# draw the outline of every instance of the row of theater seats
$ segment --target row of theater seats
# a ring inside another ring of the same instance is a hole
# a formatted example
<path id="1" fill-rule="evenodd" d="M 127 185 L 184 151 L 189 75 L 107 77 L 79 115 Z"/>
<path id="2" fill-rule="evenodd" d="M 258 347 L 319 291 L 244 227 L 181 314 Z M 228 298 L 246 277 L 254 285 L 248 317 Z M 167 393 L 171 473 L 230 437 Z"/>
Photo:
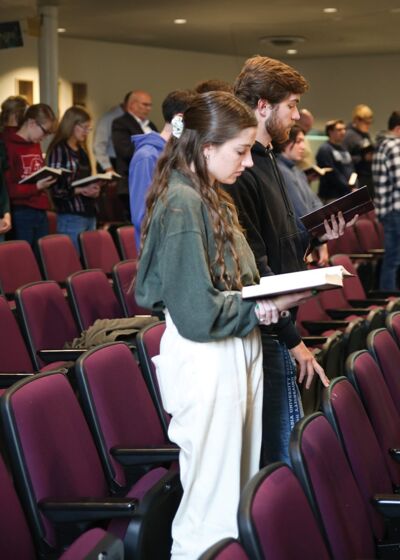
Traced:
<path id="1" fill-rule="evenodd" d="M 122 260 L 135 261 L 137 257 L 133 226 L 123 226 L 115 229 L 114 239 L 108 230 L 98 230 L 81 233 L 79 239 L 81 250 L 81 259 L 78 255 L 69 237 L 61 234 L 56 234 L 45 236 L 38 241 L 37 250 L 38 263 L 29 244 L 24 241 L 9 241 L 0 244 L 0 292 L 12 301 L 14 292 L 22 285 L 43 279 L 56 281 L 62 285 L 70 275 L 83 269 L 92 269 L 97 268 L 102 270 L 110 277 L 113 269 Z"/>
<path id="2" fill-rule="evenodd" d="M 400 555 L 400 499 L 398 493 L 400 482 L 399 446 L 400 442 L 400 312 L 394 312 L 387 317 L 387 328 L 378 329 L 368 335 L 368 348 L 351 354 L 346 361 L 346 376 L 336 377 L 322 395 L 322 411 L 308 415 L 297 423 L 291 435 L 290 446 L 291 467 L 282 463 L 275 463 L 261 470 L 246 487 L 242 495 L 238 513 L 239 540 L 226 539 L 218 543 L 201 556 L 201 560 L 291 560 L 296 557 L 314 560 L 398 559 Z"/>
<path id="3" fill-rule="evenodd" d="M 82 354 L 75 365 L 74 388 L 79 396 L 80 406 L 65 373 L 56 372 L 37 374 L 10 387 L 3 395 L 0 402 L 4 441 L 19 494 L 39 551 L 58 550 L 78 535 L 75 531 L 58 531 L 65 520 L 80 519 L 80 531 L 101 519 L 114 519 L 106 528 L 124 540 L 128 558 L 168 558 L 171 521 L 179 501 L 180 491 L 175 462 L 178 451 L 167 439 L 168 417 L 162 407 L 150 356 L 157 354 L 165 324 L 158 323 L 148 327 L 138 335 L 142 372 L 129 348 L 123 342 L 104 345 Z M 297 424 L 292 434 L 290 448 L 293 471 L 286 465 L 275 464 L 263 469 L 249 484 L 243 494 L 239 510 L 240 542 L 231 539 L 217 545 L 203 555 L 202 560 L 216 558 L 234 560 L 239 558 L 285 560 L 294 558 L 321 559 L 398 558 L 400 547 L 398 534 L 399 500 L 394 492 L 400 485 L 400 390 L 399 363 L 400 311 L 387 316 L 387 329 L 377 329 L 367 336 L 368 349 L 353 353 L 346 361 L 346 377 L 336 377 L 322 394 L 322 411 L 308 415 Z M 128 517 L 130 530 L 126 529 Z"/>
<path id="4" fill-rule="evenodd" d="M 1 530 L 0 535 L 0 552 L 3 558 L 35 558 L 21 548 L 18 537 L 12 537 L 4 527 L 13 524 L 13 536 L 25 531 L 27 541 L 34 542 L 37 553 L 41 558 L 54 558 L 81 533 L 93 527 L 101 527 L 124 542 L 125 557 L 137 560 L 168 559 L 171 542 L 171 524 L 181 496 L 181 491 L 176 464 L 178 449 L 169 442 L 134 355 L 125 343 L 111 343 L 82 354 L 77 361 L 73 372 L 53 371 L 32 375 L 12 385 L 0 397 L 2 444 L 32 536 L 27 533 L 25 518 L 9 479 L 7 483 L 19 513 L 11 516 L 3 499 L 0 503 Z M 67 557 L 79 560 L 81 555 Z M 1 480 L 1 492 L 3 497 L 3 480 Z"/>

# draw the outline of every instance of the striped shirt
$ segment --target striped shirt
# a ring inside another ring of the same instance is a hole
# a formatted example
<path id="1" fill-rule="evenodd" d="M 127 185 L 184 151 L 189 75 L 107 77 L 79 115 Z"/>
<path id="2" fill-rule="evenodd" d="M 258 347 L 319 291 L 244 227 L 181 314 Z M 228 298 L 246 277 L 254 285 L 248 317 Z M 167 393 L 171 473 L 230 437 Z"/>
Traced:
<path id="1" fill-rule="evenodd" d="M 391 136 L 383 140 L 373 158 L 372 167 L 373 177 L 375 188 L 375 210 L 378 217 L 382 218 L 391 211 L 400 211 L 400 138 Z"/>

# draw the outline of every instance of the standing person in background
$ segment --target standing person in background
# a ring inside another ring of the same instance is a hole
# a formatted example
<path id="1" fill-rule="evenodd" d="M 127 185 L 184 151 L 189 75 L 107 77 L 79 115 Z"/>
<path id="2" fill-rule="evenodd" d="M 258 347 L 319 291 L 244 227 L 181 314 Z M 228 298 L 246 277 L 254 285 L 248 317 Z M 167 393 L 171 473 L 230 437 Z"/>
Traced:
<path id="1" fill-rule="evenodd" d="M 278 167 L 281 173 L 295 212 L 298 218 L 315 210 L 322 206 L 322 202 L 310 187 L 308 180 L 305 174 L 298 166 L 303 157 L 305 148 L 305 136 L 302 129 L 299 125 L 294 125 L 290 131 L 288 140 L 282 144 L 275 146 L 275 151 L 277 154 L 277 161 Z M 319 266 L 327 266 L 329 259 L 327 244 L 316 246 L 313 256 Z"/>
<path id="2" fill-rule="evenodd" d="M 324 168 L 330 168 L 332 171 L 325 173 L 320 179 L 318 195 L 326 204 L 344 195 L 349 193 L 354 186 L 349 184 L 350 178 L 355 171 L 351 155 L 344 145 L 344 139 L 346 132 L 344 121 L 339 119 L 327 121 L 325 128 L 325 132 L 328 137 L 328 141 L 324 142 L 319 148 L 316 155 L 316 160 L 319 167 Z"/>
<path id="3" fill-rule="evenodd" d="M 1 104 L 0 123 L 0 136 L 4 141 L 10 133 L 16 132 L 21 125 L 26 111 L 29 105 L 26 99 L 21 96 L 10 96 Z"/>
<path id="4" fill-rule="evenodd" d="M 252 302 L 241 299 L 241 287 L 258 281 L 256 263 L 239 226 L 235 210 L 230 199 L 220 188 L 220 182 L 232 184 L 245 168 L 252 165 L 250 150 L 255 138 L 256 121 L 251 111 L 230 94 L 223 92 L 210 92 L 196 97 L 184 114 L 180 138 L 172 136 L 159 160 L 147 201 L 147 214 L 143 225 L 142 246 L 136 282 L 136 298 L 139 304 L 152 309 L 165 309 L 166 329 L 161 341 L 160 355 L 154 358 L 164 408 L 172 415 L 168 435 L 180 447 L 179 462 L 183 496 L 172 526 L 172 560 L 197 560 L 204 550 L 221 538 L 238 536 L 237 509 L 242 488 L 258 470 L 260 457 L 262 390 L 262 358 L 258 324 L 276 321 L 280 310 L 291 306 L 310 293 Z"/>
<path id="5" fill-rule="evenodd" d="M 129 168 L 129 193 L 131 217 L 135 230 L 135 239 L 138 251 L 140 247 L 141 226 L 145 212 L 145 205 L 147 193 L 152 181 L 157 161 L 172 133 L 173 128 L 171 122 L 175 116 L 184 112 L 188 105 L 192 96 L 191 92 L 183 90 L 178 90 L 172 92 L 167 95 L 162 104 L 162 112 L 165 123 L 161 133 L 153 132 L 146 134 L 134 135 L 131 140 L 135 145 L 135 150 Z"/>
<path id="6" fill-rule="evenodd" d="M 47 151 L 47 162 L 52 167 L 68 169 L 71 173 L 60 176 L 53 185 L 51 191 L 53 201 L 57 215 L 57 232 L 65 234 L 70 236 L 77 250 L 79 251 L 79 245 L 78 241 L 79 233 L 96 229 L 96 199 L 99 195 L 101 186 L 99 182 L 80 187 L 72 187 L 72 182 L 87 177 L 91 175 L 91 165 L 86 143 L 87 137 L 91 129 L 91 117 L 85 109 L 74 105 L 64 113 L 54 137 Z"/>
<path id="7" fill-rule="evenodd" d="M 129 91 L 125 96 L 123 102 L 107 111 L 97 122 L 94 133 L 93 142 L 93 152 L 96 160 L 98 172 L 110 172 L 116 170 L 116 155 L 112 140 L 112 124 L 115 119 L 123 115 L 125 111 L 126 104 L 131 93 Z"/>
<path id="8" fill-rule="evenodd" d="M 5 172 L 8 166 L 7 159 L 6 149 L 3 141 L 0 138 L 0 242 L 4 241 L 4 234 L 8 232 L 11 228 L 11 219 L 9 199 L 5 179 Z"/>
<path id="9" fill-rule="evenodd" d="M 312 113 L 307 109 L 304 108 L 299 110 L 300 117 L 298 123 L 304 134 L 304 151 L 303 155 L 301 159 L 297 164 L 298 167 L 303 170 L 310 168 L 314 163 L 314 156 L 312 152 L 309 140 L 307 138 L 307 134 L 309 134 L 312 129 L 314 122 L 314 117 Z"/>
<path id="10" fill-rule="evenodd" d="M 40 103 L 30 106 L 25 113 L 21 125 L 16 132 L 11 131 L 5 140 L 9 166 L 5 173 L 6 183 L 10 200 L 15 238 L 26 240 L 33 246 L 38 239 L 49 233 L 48 219 L 46 211 L 50 208 L 47 189 L 56 181 L 50 177 L 31 183 L 19 184 L 20 180 L 30 175 L 41 168 L 44 164 L 40 143 L 45 137 L 53 132 L 56 125 L 56 118 L 52 110 L 48 105 Z"/>
<path id="11" fill-rule="evenodd" d="M 195 92 L 199 94 L 204 93 L 211 91 L 223 91 L 233 93 L 233 86 L 228 82 L 223 80 L 217 79 L 208 79 L 210 80 L 205 80 L 197 83 L 194 89 Z"/>
<path id="12" fill-rule="evenodd" d="M 372 167 L 375 189 L 375 209 L 378 219 L 382 222 L 384 229 L 384 255 L 381 270 L 379 286 L 381 290 L 393 291 L 398 289 L 397 275 L 400 264 L 400 111 L 395 111 L 389 116 L 388 127 L 389 131 L 379 145 L 378 149 L 373 158 Z"/>
<path id="13" fill-rule="evenodd" d="M 146 134 L 153 131 L 157 132 L 157 128 L 148 118 L 152 108 L 152 99 L 149 93 L 141 90 L 134 90 L 130 95 L 127 102 L 124 114 L 113 121 L 112 126 L 112 140 L 116 155 L 116 172 L 122 176 L 118 181 L 118 195 L 122 204 L 124 214 L 124 218 L 130 221 L 129 200 L 129 187 L 128 183 L 129 165 L 134 152 L 135 147 L 132 141 L 132 136 L 136 134 Z"/>
<path id="14" fill-rule="evenodd" d="M 343 143 L 343 147 L 349 151 L 352 157 L 355 170 L 358 175 L 359 186 L 367 186 L 372 199 L 374 195 L 374 187 L 372 175 L 372 159 L 374 150 L 374 146 L 369 132 L 373 119 L 373 113 L 370 107 L 363 104 L 359 104 L 354 108 L 352 116 L 352 122 L 347 128 Z"/>

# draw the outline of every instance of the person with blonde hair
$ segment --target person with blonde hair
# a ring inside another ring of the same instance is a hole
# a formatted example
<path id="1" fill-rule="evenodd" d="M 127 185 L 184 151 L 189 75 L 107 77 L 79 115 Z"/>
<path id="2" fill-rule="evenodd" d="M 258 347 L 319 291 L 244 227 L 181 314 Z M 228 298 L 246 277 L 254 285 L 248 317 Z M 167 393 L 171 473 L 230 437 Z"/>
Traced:
<path id="1" fill-rule="evenodd" d="M 13 224 L 13 229 L 16 239 L 23 239 L 34 245 L 38 238 L 48 234 L 49 230 L 47 211 L 51 207 L 46 190 L 53 184 L 54 179 L 47 177 L 36 182 L 20 184 L 20 180 L 26 178 L 44 166 L 44 162 L 40 142 L 47 136 L 52 133 L 56 125 L 56 118 L 53 111 L 48 105 L 40 103 L 29 106 L 23 117 L 22 123 L 16 131 L 12 130 L 5 138 L 5 143 L 8 159 L 8 168 L 5 173 L 5 178 L 11 205 Z"/>
<path id="2" fill-rule="evenodd" d="M 372 197 L 374 193 L 374 187 L 372 175 L 372 159 L 374 150 L 374 146 L 369 132 L 373 119 L 373 111 L 368 105 L 362 104 L 357 104 L 353 110 L 352 115 L 352 122 L 347 127 L 346 133 L 343 142 L 343 146 L 351 154 L 355 170 L 358 176 L 358 181 L 360 186 L 366 185 Z"/>
<path id="3" fill-rule="evenodd" d="M 180 447 L 179 462 L 183 496 L 172 526 L 172 560 L 197 560 L 209 546 L 224 537 L 237 537 L 237 509 L 242 488 L 258 470 L 260 457 L 262 396 L 262 356 L 258 325 L 277 322 L 280 310 L 286 309 L 305 297 L 310 297 L 310 292 L 254 302 L 241 299 L 241 287 L 259 281 L 256 263 L 239 225 L 235 209 L 229 196 L 220 187 L 221 183 L 232 184 L 244 170 L 252 165 L 250 150 L 255 140 L 256 121 L 251 111 L 231 94 L 224 92 L 209 92 L 195 97 L 181 118 L 175 117 L 173 134 L 159 160 L 147 200 L 147 211 L 142 230 L 142 245 L 136 282 L 136 302 L 150 309 L 166 311 L 166 329 L 161 341 L 160 354 L 154 358 L 163 406 L 172 416 L 168 432 L 170 439 Z"/>
<path id="4" fill-rule="evenodd" d="M 57 232 L 65 234 L 70 236 L 75 246 L 79 250 L 78 238 L 80 232 L 96 229 L 96 198 L 100 195 L 101 182 L 95 182 L 85 186 L 73 187 L 71 182 L 90 176 L 92 172 L 86 141 L 91 128 L 91 118 L 89 114 L 84 108 L 77 106 L 72 106 L 64 113 L 54 137 L 47 151 L 47 162 L 51 167 L 68 169 L 71 173 L 62 175 L 53 185 L 51 191 L 53 201 L 57 215 Z"/>

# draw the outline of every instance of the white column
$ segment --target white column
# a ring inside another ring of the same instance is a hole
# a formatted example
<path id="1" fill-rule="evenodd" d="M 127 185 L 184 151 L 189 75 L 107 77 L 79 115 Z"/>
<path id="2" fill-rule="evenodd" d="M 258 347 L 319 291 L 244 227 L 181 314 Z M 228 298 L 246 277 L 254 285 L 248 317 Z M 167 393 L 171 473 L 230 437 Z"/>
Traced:
<path id="1" fill-rule="evenodd" d="M 40 95 L 40 102 L 46 103 L 58 114 L 58 13 L 58 6 L 47 6 L 39 5 L 38 7 L 40 22 L 40 34 L 38 48 Z"/>

